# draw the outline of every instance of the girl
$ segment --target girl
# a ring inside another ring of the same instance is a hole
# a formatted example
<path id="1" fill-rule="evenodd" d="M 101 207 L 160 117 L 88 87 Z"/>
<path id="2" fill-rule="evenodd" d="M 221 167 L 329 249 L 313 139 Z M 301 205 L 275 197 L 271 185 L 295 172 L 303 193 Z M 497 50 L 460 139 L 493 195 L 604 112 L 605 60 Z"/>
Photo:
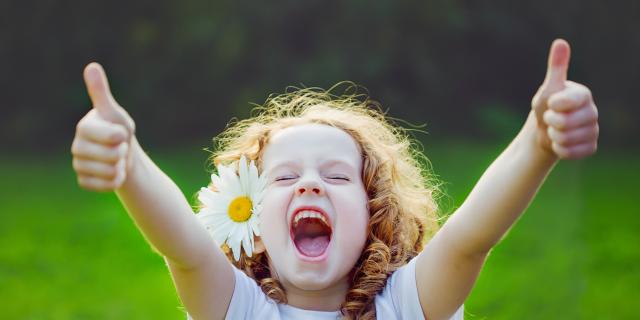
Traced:
<path id="1" fill-rule="evenodd" d="M 194 319 L 356 319 L 462 319 L 462 307 L 489 252 L 522 213 L 557 160 L 583 158 L 595 152 L 598 134 L 597 110 L 587 87 L 566 80 L 570 51 L 565 40 L 555 40 L 551 47 L 546 77 L 532 101 L 532 109 L 520 133 L 486 171 L 460 208 L 439 228 L 436 217 L 435 186 L 419 164 L 419 155 L 405 133 L 387 122 L 384 116 L 353 96 L 336 97 L 316 90 L 302 90 L 269 99 L 257 117 L 239 122 L 224 132 L 212 159 L 219 169 L 210 186 L 200 191 L 200 213 L 196 215 L 178 188 L 146 155 L 135 137 L 135 123 L 112 96 L 103 70 L 96 62 L 88 65 L 83 74 L 94 108 L 79 122 L 71 151 L 80 186 L 90 190 L 115 192 L 146 239 L 165 258 L 183 304 Z"/>

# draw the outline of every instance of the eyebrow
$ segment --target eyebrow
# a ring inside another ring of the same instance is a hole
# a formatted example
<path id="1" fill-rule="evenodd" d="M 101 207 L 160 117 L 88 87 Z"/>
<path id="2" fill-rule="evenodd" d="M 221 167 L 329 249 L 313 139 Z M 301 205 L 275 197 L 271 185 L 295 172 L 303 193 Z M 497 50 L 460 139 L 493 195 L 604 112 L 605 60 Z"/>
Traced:
<path id="1" fill-rule="evenodd" d="M 270 168 L 266 168 L 270 171 L 272 171 L 279 168 L 284 166 L 288 166 L 299 167 L 299 166 L 296 162 L 292 161 L 285 161 L 278 163 L 274 166 Z"/>
<path id="2" fill-rule="evenodd" d="M 348 162 L 341 159 L 337 159 L 333 158 L 335 159 L 322 160 L 321 164 L 319 165 L 322 167 L 328 167 L 338 165 L 344 165 L 351 169 L 355 171 L 358 169 Z M 298 163 L 294 161 L 283 161 L 268 169 L 271 171 L 279 168 L 285 166 L 300 167 L 299 163 Z"/>
<path id="3" fill-rule="evenodd" d="M 336 165 L 345 165 L 351 169 L 357 172 L 356 167 L 355 167 L 349 163 L 349 162 L 338 159 L 329 159 L 331 160 L 322 161 L 324 162 L 320 165 L 323 167 L 328 167 Z"/>

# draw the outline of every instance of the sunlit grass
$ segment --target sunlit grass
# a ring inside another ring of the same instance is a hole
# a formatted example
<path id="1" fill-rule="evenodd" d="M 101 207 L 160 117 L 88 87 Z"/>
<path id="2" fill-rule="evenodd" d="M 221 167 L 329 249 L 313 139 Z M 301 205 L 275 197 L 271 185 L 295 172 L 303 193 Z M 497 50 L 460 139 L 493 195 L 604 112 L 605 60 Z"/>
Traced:
<path id="1" fill-rule="evenodd" d="M 88 192 L 77 188 L 67 151 L 58 156 L 49 157 L 17 156 L 0 161 L 0 298 L 3 303 L 0 318 L 41 319 L 184 319 L 184 314 L 164 262 L 147 244 L 113 194 Z M 639 298 L 640 276 L 640 217 L 635 201 L 638 197 L 636 182 L 640 180 L 640 156 L 601 151 L 594 158 L 573 163 L 562 163 L 555 169 L 533 204 L 508 235 L 493 251 L 466 305 L 467 319 L 630 319 L 635 316 L 632 307 Z M 451 200 L 443 199 L 450 211 L 460 204 L 484 169 L 500 151 L 499 147 L 452 143 L 426 148 L 435 170 L 444 181 Z M 206 153 L 194 148 L 150 154 L 178 184 L 190 200 L 199 188 L 207 183 L 208 174 L 205 168 Z"/>

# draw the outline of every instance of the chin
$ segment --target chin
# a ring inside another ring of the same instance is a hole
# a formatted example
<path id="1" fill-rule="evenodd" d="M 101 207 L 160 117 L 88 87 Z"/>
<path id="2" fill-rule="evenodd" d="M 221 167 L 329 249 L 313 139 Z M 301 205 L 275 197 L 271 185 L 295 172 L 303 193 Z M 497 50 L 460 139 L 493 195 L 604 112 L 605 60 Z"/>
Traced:
<path id="1" fill-rule="evenodd" d="M 300 272 L 296 272 L 294 276 L 290 278 L 290 281 L 293 286 L 302 290 L 309 291 L 323 290 L 331 286 L 332 284 L 331 278 L 326 274 L 319 274 L 315 272 L 307 271 Z"/>

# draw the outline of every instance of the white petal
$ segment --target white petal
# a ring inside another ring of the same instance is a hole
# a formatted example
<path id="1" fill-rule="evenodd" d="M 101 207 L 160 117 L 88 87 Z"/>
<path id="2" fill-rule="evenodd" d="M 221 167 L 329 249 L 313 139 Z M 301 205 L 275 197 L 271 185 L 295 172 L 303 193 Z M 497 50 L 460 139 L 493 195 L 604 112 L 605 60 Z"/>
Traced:
<path id="1" fill-rule="evenodd" d="M 255 189 L 257 201 L 260 202 L 261 202 L 263 196 L 266 189 L 266 186 L 268 181 L 265 175 L 261 176 L 256 183 L 257 185 L 256 189 Z"/>
<path id="2" fill-rule="evenodd" d="M 258 170 L 253 160 L 252 160 L 249 165 L 249 181 L 250 185 L 248 190 L 252 195 L 255 194 L 263 188 L 261 183 L 259 173 L 258 175 Z"/>
<path id="3" fill-rule="evenodd" d="M 268 176 L 264 173 L 263 173 L 259 176 L 258 180 L 260 181 L 260 190 L 263 190 L 266 186 L 268 182 Z"/>
<path id="4" fill-rule="evenodd" d="M 266 189 L 261 189 L 263 190 L 257 190 L 252 193 L 251 197 L 254 208 L 252 208 L 257 210 L 258 208 L 261 204 L 264 198 L 264 194 L 266 193 Z M 258 211 L 255 212 L 259 212 L 259 209 Z"/>
<path id="5" fill-rule="evenodd" d="M 214 184 L 218 190 L 229 190 L 228 183 L 223 176 L 223 172 L 227 172 L 227 166 L 225 166 L 221 164 L 220 163 L 217 167 L 217 175 L 213 174 L 212 173 L 211 179 Z"/>
<path id="6" fill-rule="evenodd" d="M 251 247 L 254 252 L 255 250 L 255 239 L 253 229 L 249 223 L 248 228 L 248 230 L 251 241 Z"/>
<path id="7" fill-rule="evenodd" d="M 244 223 L 241 223 L 233 222 L 233 226 L 231 232 L 230 232 L 228 241 L 236 242 L 239 243 L 241 242 L 243 237 L 244 237 Z"/>
<path id="8" fill-rule="evenodd" d="M 206 226 L 211 227 L 216 227 L 227 221 L 229 221 L 229 219 L 226 214 L 214 213 L 200 213 L 196 216 L 198 217 L 200 222 Z"/>
<path id="9" fill-rule="evenodd" d="M 256 218 L 257 219 L 252 219 L 249 221 L 251 228 L 251 229 L 256 236 L 260 236 L 260 229 L 259 224 L 260 220 Z"/>
<path id="10" fill-rule="evenodd" d="M 223 214 L 215 213 L 202 213 L 202 212 L 197 215 L 198 219 L 201 223 L 210 228 L 219 226 L 220 224 L 225 222 L 225 218 Z"/>
<path id="11" fill-rule="evenodd" d="M 199 209 L 198 214 L 225 214 L 227 213 L 228 203 L 225 207 L 225 205 L 221 203 L 222 204 L 213 204 L 210 206 L 205 206 Z"/>
<path id="12" fill-rule="evenodd" d="M 260 204 L 254 203 L 251 209 L 251 215 L 254 216 L 254 215 L 259 216 L 262 212 L 262 205 Z"/>
<path id="13" fill-rule="evenodd" d="M 247 226 L 247 228 L 242 228 L 244 229 L 243 231 L 244 235 L 242 240 L 242 244 L 247 255 L 251 258 L 253 250 L 253 246 L 252 235 L 250 230 Z"/>
<path id="14" fill-rule="evenodd" d="M 217 190 L 223 190 L 224 188 L 224 183 L 222 179 L 218 176 L 214 174 L 212 174 L 211 177 L 212 184 L 214 185 Z"/>
<path id="15" fill-rule="evenodd" d="M 198 194 L 198 200 L 207 207 L 214 208 L 227 208 L 230 201 L 229 197 L 221 193 L 214 192 L 207 188 L 202 188 Z"/>
<path id="16" fill-rule="evenodd" d="M 241 260 L 240 259 L 241 243 L 239 242 L 229 243 L 228 241 L 228 244 L 231 249 L 235 260 L 237 261 Z"/>
<path id="17" fill-rule="evenodd" d="M 249 191 L 249 196 L 254 204 L 256 204 L 260 202 L 260 200 L 257 196 L 259 195 L 258 185 L 258 181 L 252 180 L 251 179 Z"/>
<path id="18" fill-rule="evenodd" d="M 213 228 L 212 232 L 214 239 L 219 246 L 226 242 L 229 237 L 230 231 L 233 223 L 229 220 L 228 220 Z"/>
<path id="19" fill-rule="evenodd" d="M 261 204 L 265 194 L 266 190 L 262 190 L 262 191 L 254 193 L 251 198 L 253 203 L 257 206 L 258 206 Z"/>
<path id="20" fill-rule="evenodd" d="M 238 168 L 239 176 L 240 183 L 243 194 L 248 195 L 249 195 L 250 191 L 250 182 L 246 159 L 244 155 L 242 155 L 240 159 Z"/>
<path id="21" fill-rule="evenodd" d="M 201 187 L 200 191 L 198 192 L 198 196 L 199 200 L 204 197 L 215 197 L 215 193 L 211 190 L 205 187 Z"/>
<path id="22" fill-rule="evenodd" d="M 234 197 L 238 196 L 243 195 L 239 179 L 235 172 L 232 168 L 228 167 L 221 166 L 220 171 L 219 172 L 224 183 L 225 190 Z"/>
<path id="23" fill-rule="evenodd" d="M 252 159 L 249 165 L 249 178 L 253 181 L 257 181 L 259 177 L 257 168 L 253 160 Z"/>
<path id="24" fill-rule="evenodd" d="M 234 258 L 238 261 L 240 256 L 241 244 L 243 237 L 244 234 L 242 228 L 236 228 L 240 226 L 239 225 L 235 224 L 235 229 L 227 240 L 227 243 L 232 250 L 233 252 Z"/>

